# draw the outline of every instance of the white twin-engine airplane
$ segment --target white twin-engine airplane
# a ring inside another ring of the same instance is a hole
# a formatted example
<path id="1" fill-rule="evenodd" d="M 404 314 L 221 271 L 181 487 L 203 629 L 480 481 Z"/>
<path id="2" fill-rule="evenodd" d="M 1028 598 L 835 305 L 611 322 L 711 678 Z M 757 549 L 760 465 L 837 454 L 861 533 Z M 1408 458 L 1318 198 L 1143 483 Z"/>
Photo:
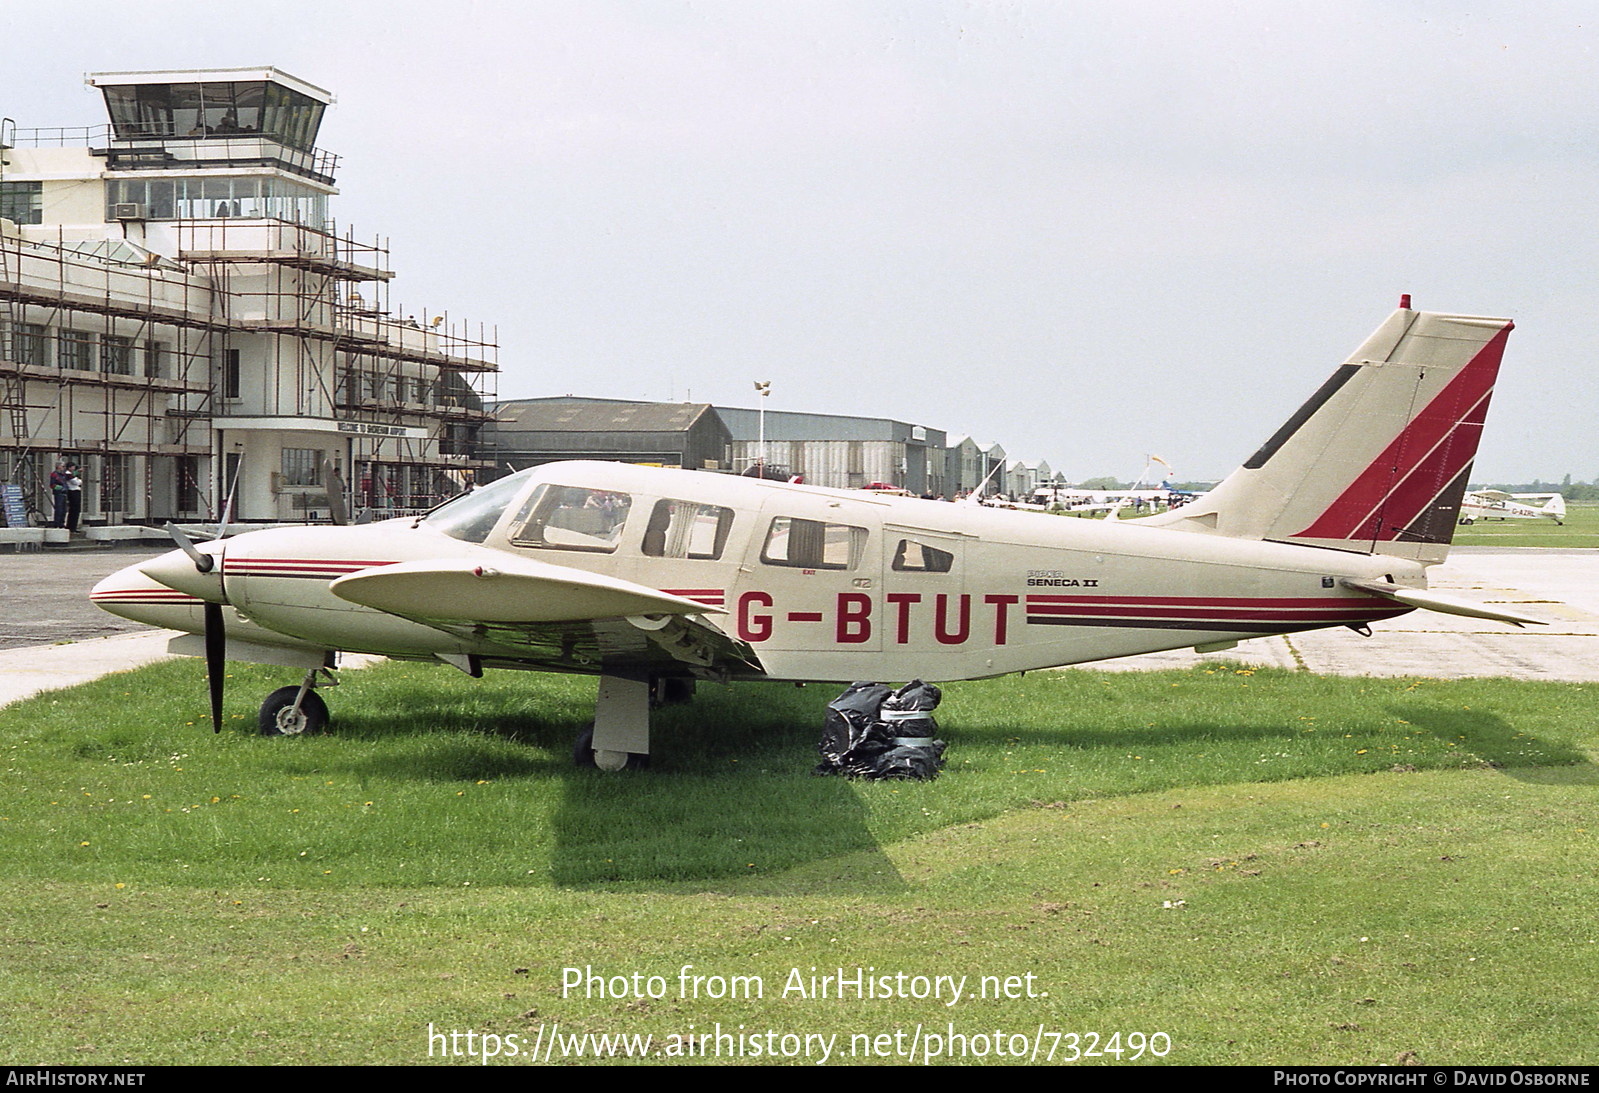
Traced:
<path id="1" fill-rule="evenodd" d="M 1248 461 L 1207 496 L 1178 510 L 1138 520 L 1098 522 L 705 473 L 596 462 L 560 462 L 517 473 L 457 498 L 423 517 L 363 525 L 262 530 L 183 548 L 105 578 L 91 595 L 107 611 L 151 625 L 188 631 L 171 649 L 208 658 L 214 724 L 219 725 L 223 658 L 306 668 L 303 683 L 274 692 L 260 710 L 262 732 L 288 735 L 322 728 L 328 709 L 313 689 L 332 682 L 341 651 L 447 663 L 474 675 L 501 668 L 598 674 L 596 725 L 579 741 L 578 756 L 614 770 L 649 752 L 650 699 L 690 694 L 695 680 L 971 679 L 1176 648 L 1222 649 L 1248 638 L 1339 626 L 1360 630 L 1418 607 L 1518 624 L 1539 620 L 1426 593 L 1425 567 L 1445 558 L 1511 322 L 1409 310 L 1408 299 Z"/>

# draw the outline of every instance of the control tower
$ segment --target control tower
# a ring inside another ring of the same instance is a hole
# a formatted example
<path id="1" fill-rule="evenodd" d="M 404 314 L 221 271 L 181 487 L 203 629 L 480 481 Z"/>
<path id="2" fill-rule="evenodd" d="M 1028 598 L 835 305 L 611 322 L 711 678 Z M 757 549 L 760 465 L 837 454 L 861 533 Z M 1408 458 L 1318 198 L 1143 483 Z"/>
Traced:
<path id="1" fill-rule="evenodd" d="M 326 519 L 345 504 L 383 516 L 422 510 L 462 489 L 481 466 L 474 452 L 496 366 L 493 334 L 436 311 L 391 309 L 387 249 L 340 233 L 328 211 L 339 159 L 316 144 L 331 93 L 275 68 L 93 73 L 85 81 L 103 94 L 110 124 L 71 129 L 5 129 L 0 190 L 0 479 L 22 485 L 39 511 L 50 512 L 44 482 L 54 461 L 72 458 L 85 468 L 87 522 L 186 520 L 274 521 Z"/>

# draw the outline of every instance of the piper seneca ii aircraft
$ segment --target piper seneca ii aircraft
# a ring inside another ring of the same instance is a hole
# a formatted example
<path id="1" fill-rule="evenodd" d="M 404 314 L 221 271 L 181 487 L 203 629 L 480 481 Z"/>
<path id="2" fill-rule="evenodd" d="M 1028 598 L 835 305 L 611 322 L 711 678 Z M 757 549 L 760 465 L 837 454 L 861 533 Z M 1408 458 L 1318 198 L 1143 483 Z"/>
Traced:
<path id="1" fill-rule="evenodd" d="M 219 725 L 224 657 L 305 668 L 303 682 L 272 693 L 259 712 L 263 732 L 287 735 L 322 729 L 329 713 L 314 688 L 331 683 L 342 651 L 444 663 L 476 676 L 495 668 L 599 675 L 595 726 L 577 744 L 579 757 L 614 770 L 649 752 L 650 699 L 692 690 L 693 681 L 906 679 L 961 680 L 1176 648 L 1221 649 L 1253 637 L 1340 626 L 1367 633 L 1370 625 L 1419 607 L 1518 624 L 1539 620 L 1426 592 L 1426 566 L 1445 558 L 1511 322 L 1410 310 L 1407 300 L 1244 465 L 1204 498 L 1180 509 L 1134 521 L 1088 521 L 714 474 L 597 462 L 558 462 L 515 474 L 456 498 L 422 517 L 361 525 L 262 530 L 182 548 L 104 579 L 91 595 L 107 611 L 155 626 L 188 631 L 171 648 L 208 659 L 214 724 Z"/>

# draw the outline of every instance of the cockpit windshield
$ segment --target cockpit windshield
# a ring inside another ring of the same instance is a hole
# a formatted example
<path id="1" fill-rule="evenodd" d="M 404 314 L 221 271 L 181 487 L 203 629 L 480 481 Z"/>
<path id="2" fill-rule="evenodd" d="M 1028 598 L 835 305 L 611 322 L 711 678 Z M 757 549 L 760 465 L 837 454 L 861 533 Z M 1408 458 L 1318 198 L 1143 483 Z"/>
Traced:
<path id="1" fill-rule="evenodd" d="M 527 477 L 532 471 L 522 471 L 457 497 L 426 516 L 423 522 L 432 528 L 452 537 L 472 543 L 482 543 L 493 529 L 506 509 L 527 485 Z"/>

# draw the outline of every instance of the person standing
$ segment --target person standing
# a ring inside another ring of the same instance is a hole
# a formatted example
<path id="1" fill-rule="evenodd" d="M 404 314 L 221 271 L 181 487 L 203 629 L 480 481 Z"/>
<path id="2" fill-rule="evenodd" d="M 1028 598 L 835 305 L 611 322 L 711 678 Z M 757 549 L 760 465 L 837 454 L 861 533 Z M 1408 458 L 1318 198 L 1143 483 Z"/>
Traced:
<path id="1" fill-rule="evenodd" d="M 66 478 L 66 492 L 65 527 L 72 533 L 76 533 L 81 512 L 82 490 L 82 480 L 77 471 L 78 465 L 74 462 L 67 462 L 64 467 Z"/>
<path id="2" fill-rule="evenodd" d="M 58 461 L 49 477 L 53 508 L 52 520 L 48 527 L 61 528 L 66 526 L 65 522 L 68 504 L 68 489 L 67 484 L 69 476 L 66 471 L 64 462 Z"/>

